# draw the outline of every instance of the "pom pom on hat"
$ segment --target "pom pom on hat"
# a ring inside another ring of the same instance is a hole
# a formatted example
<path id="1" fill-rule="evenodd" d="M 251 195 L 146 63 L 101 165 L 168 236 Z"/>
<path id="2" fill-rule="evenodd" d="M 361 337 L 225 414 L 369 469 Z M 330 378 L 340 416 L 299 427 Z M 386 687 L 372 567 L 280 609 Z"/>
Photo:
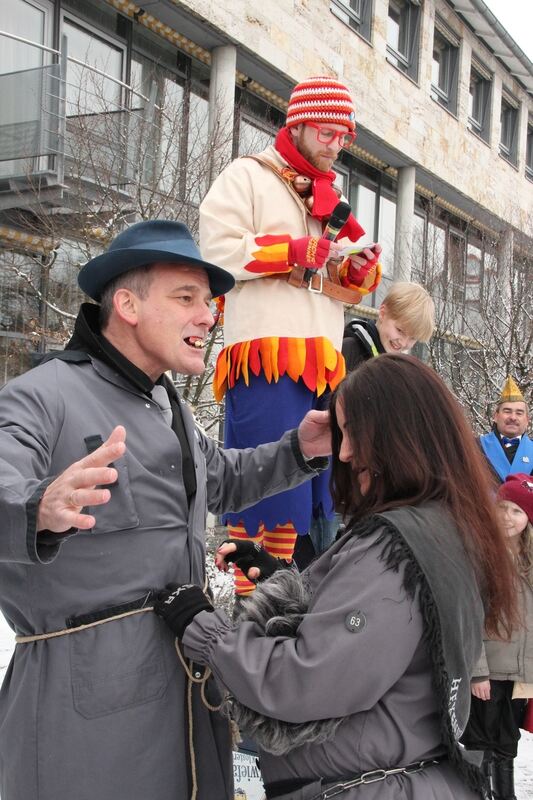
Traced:
<path id="1" fill-rule="evenodd" d="M 516 504 L 528 515 L 529 522 L 533 524 L 533 476 L 521 473 L 517 473 L 508 476 L 505 481 L 499 488 L 497 496 L 499 501 L 505 500 Z"/>
<path id="2" fill-rule="evenodd" d="M 346 125 L 350 131 L 355 131 L 355 109 L 348 88 L 335 78 L 323 76 L 319 77 L 311 77 L 296 85 L 290 97 L 287 112 L 286 126 L 289 127 L 309 121 L 320 123 L 332 123 Z"/>

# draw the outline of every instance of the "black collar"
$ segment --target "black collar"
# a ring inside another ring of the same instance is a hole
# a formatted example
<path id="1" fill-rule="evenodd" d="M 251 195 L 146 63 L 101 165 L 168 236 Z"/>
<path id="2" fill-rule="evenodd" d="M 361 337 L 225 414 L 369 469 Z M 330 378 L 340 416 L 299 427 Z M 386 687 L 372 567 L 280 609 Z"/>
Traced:
<path id="1" fill-rule="evenodd" d="M 97 358 L 116 370 L 134 386 L 146 394 L 150 393 L 154 386 L 154 381 L 127 358 L 107 340 L 100 330 L 99 317 L 99 306 L 91 303 L 82 303 L 75 324 L 73 335 L 67 344 L 65 350 L 81 351 Z"/>

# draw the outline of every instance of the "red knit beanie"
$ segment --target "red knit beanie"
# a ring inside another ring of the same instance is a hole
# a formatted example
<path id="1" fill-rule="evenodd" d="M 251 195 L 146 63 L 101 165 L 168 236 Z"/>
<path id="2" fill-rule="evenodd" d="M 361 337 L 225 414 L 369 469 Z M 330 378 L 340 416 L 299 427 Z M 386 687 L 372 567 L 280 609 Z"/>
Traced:
<path id="1" fill-rule="evenodd" d="M 312 77 L 296 85 L 290 97 L 288 106 L 286 126 L 290 127 L 308 121 L 320 123 L 333 123 L 346 125 L 350 131 L 355 131 L 355 109 L 349 92 L 346 86 L 334 78 L 322 76 L 320 77 Z"/>
<path id="2" fill-rule="evenodd" d="M 528 516 L 529 522 L 533 524 L 533 476 L 520 473 L 508 475 L 505 481 L 500 487 L 497 496 L 499 501 L 504 500 L 512 502 L 519 506 Z"/>

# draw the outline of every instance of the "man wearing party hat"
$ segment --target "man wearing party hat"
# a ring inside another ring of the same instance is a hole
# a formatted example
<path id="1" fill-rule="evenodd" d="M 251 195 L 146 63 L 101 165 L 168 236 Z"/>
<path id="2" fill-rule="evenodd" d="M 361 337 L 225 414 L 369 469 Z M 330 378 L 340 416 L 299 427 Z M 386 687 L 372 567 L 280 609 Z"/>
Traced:
<path id="1" fill-rule="evenodd" d="M 533 442 L 526 432 L 529 421 L 528 408 L 524 397 L 513 378 L 509 376 L 504 385 L 493 416 L 493 424 L 491 433 L 480 436 L 480 445 L 493 471 L 502 483 L 511 474 L 520 473 L 533 474 Z"/>
<path id="2" fill-rule="evenodd" d="M 273 440 L 297 423 L 310 408 L 318 407 L 346 374 L 341 348 L 344 323 L 344 303 L 355 303 L 378 286 L 381 272 L 378 260 L 381 249 L 379 244 L 341 260 L 342 247 L 356 242 L 365 233 L 351 213 L 333 230 L 326 225 L 341 198 L 333 185 L 335 175 L 332 167 L 342 148 L 350 145 L 355 138 L 354 106 L 348 88 L 336 79 L 324 76 L 309 78 L 296 86 L 289 99 L 286 124 L 279 132 L 274 143 L 261 153 L 237 159 L 218 176 L 200 207 L 200 245 L 204 258 L 213 258 L 236 278 L 236 287 L 224 299 L 224 346 L 217 363 L 213 389 L 218 400 L 226 396 L 225 446 L 246 447 Z M 314 516 L 322 520 L 334 518 L 327 473 L 302 490 L 282 492 L 276 500 L 267 499 L 241 513 L 225 515 L 231 538 L 252 538 L 276 557 L 292 558 L 297 536 L 308 534 Z M 236 571 L 236 592 L 243 595 L 253 590 L 252 584 Z"/>

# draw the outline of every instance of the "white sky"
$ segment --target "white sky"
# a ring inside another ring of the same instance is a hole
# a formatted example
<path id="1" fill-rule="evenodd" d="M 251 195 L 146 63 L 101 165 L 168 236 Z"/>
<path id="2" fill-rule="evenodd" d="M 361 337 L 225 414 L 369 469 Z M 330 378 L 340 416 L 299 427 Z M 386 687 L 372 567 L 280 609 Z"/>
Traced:
<path id="1" fill-rule="evenodd" d="M 533 0 L 484 0 L 486 5 L 532 62 L 533 62 Z"/>

